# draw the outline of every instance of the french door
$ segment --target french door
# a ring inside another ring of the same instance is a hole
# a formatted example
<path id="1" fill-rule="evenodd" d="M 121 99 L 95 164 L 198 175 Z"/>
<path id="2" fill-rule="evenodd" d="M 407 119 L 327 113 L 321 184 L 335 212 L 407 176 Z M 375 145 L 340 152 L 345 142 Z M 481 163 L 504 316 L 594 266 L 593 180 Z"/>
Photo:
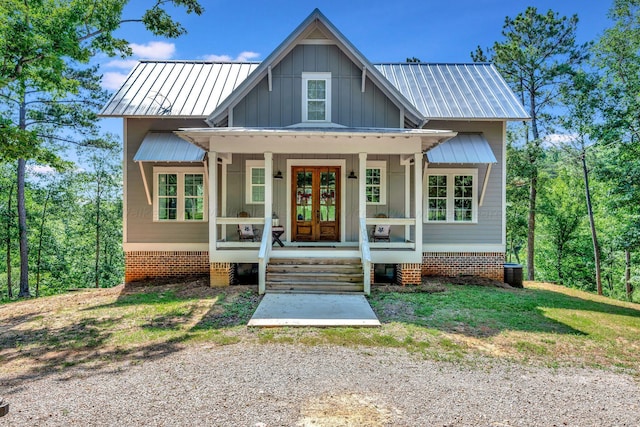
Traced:
<path id="1" fill-rule="evenodd" d="M 340 214 L 340 166 L 293 166 L 292 171 L 292 228 L 292 241 L 338 241 L 340 234 L 339 222 Z"/>

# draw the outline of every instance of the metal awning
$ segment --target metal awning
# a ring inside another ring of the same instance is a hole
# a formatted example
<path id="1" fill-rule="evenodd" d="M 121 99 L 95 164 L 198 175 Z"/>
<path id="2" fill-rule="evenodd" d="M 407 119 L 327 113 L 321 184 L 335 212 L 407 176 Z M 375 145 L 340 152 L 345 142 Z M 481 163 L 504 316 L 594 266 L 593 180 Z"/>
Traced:
<path id="1" fill-rule="evenodd" d="M 440 144 L 426 152 L 426 156 L 429 163 L 438 164 L 436 163 L 459 164 L 488 164 L 497 163 L 497 160 L 487 140 L 480 134 L 458 134 L 458 135 L 441 144 Z"/>
<path id="2" fill-rule="evenodd" d="M 205 157 L 205 151 L 198 147 L 184 140 L 172 133 L 149 132 L 144 138 L 133 160 L 137 162 L 202 162 Z"/>

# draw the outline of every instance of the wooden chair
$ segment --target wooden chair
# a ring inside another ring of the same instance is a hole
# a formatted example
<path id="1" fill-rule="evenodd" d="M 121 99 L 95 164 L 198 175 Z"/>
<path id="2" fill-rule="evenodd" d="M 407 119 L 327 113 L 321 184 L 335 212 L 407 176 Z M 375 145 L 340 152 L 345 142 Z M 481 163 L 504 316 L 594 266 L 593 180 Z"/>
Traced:
<path id="1" fill-rule="evenodd" d="M 371 235 L 371 242 L 383 241 L 390 242 L 390 225 L 374 225 Z M 381 213 L 376 215 L 376 218 L 387 218 L 387 215 Z"/>
<path id="2" fill-rule="evenodd" d="M 240 241 L 250 241 L 254 242 L 256 241 L 260 241 L 260 232 L 258 229 L 254 228 L 252 224 L 238 224 L 238 233 Z M 238 213 L 237 218 L 250 218 L 249 213 L 243 211 Z"/>

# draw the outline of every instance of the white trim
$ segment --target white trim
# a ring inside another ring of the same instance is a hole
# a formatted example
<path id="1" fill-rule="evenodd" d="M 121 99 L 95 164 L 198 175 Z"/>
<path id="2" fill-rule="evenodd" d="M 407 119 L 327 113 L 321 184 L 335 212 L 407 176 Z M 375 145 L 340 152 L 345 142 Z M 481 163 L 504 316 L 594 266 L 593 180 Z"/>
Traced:
<path id="1" fill-rule="evenodd" d="M 366 174 L 367 156 L 368 156 L 366 152 L 360 152 L 359 155 L 359 169 L 358 176 L 359 174 L 358 185 L 358 218 L 366 221 L 366 191 L 365 180 L 364 178 Z M 363 240 L 362 235 L 358 228 L 359 244 L 361 245 Z"/>
<path id="2" fill-rule="evenodd" d="M 423 174 L 422 184 L 424 193 L 422 197 L 423 222 L 433 224 L 477 224 L 478 220 L 478 172 L 477 168 L 434 168 L 426 169 Z M 428 209 L 428 176 L 442 176 L 447 176 L 447 221 L 437 221 L 428 219 L 429 210 Z M 472 198 L 472 221 L 454 221 L 454 176 L 460 176 L 462 175 L 470 175 L 473 177 Z"/>
<path id="3" fill-rule="evenodd" d="M 507 128 L 506 122 L 503 122 L 502 143 L 501 163 L 502 175 L 501 189 L 502 195 L 502 243 L 505 248 L 506 246 L 506 204 L 506 184 L 507 180 L 506 161 L 506 145 L 507 137 L 506 133 L 507 131 L 506 126 Z"/>
<path id="4" fill-rule="evenodd" d="M 286 159 L 286 241 L 291 242 L 291 195 L 292 177 L 291 168 L 294 166 L 340 166 L 340 193 L 341 197 L 340 204 L 340 242 L 346 241 L 346 164 L 346 159 Z"/>
<path id="5" fill-rule="evenodd" d="M 272 81 L 273 81 L 272 74 L 272 69 L 271 65 L 269 65 L 267 70 L 268 72 L 268 88 L 269 92 L 272 92 L 273 88 Z"/>
<path id="6" fill-rule="evenodd" d="M 297 44 L 306 45 L 336 45 L 336 41 L 329 39 L 305 39 L 298 42 L 297 43 Z"/>
<path id="7" fill-rule="evenodd" d="M 405 218 L 411 218 L 411 193 L 410 189 L 411 175 L 410 177 L 411 169 L 410 162 L 406 162 L 404 165 L 405 174 L 404 178 L 405 178 L 404 182 L 405 198 L 404 208 Z M 410 235 L 410 225 L 405 225 L 405 240 L 410 240 L 411 236 Z M 416 196 L 416 200 L 418 200 L 417 195 Z M 402 165 L 402 159 L 401 162 Z"/>
<path id="8" fill-rule="evenodd" d="M 302 113 L 301 122 L 319 123 L 326 122 L 331 122 L 331 85 L 332 77 L 330 72 L 302 72 Z M 325 116 L 324 120 L 310 120 L 308 117 L 308 82 L 311 80 L 320 80 L 325 81 Z"/>
<path id="9" fill-rule="evenodd" d="M 367 69 L 366 66 L 363 66 L 362 69 L 362 75 L 361 80 L 362 78 L 361 85 L 361 92 L 364 93 L 365 93 L 366 85 L 366 73 Z"/>
<path id="10" fill-rule="evenodd" d="M 152 206 L 152 201 L 150 192 L 149 188 L 144 169 L 143 162 L 138 162 L 139 166 L 139 168 L 143 183 L 147 200 L 149 206 Z"/>
<path id="11" fill-rule="evenodd" d="M 123 189 L 123 219 L 123 245 L 127 243 L 128 235 L 128 223 L 127 219 L 128 213 L 128 203 L 127 199 L 129 182 L 128 179 L 128 163 L 129 159 L 128 150 L 128 139 L 127 124 L 128 120 L 125 116 L 123 119 Z"/>
<path id="12" fill-rule="evenodd" d="M 480 198 L 478 205 L 479 207 L 483 206 L 484 199 L 489 180 L 490 174 L 492 169 L 492 165 L 490 162 L 487 166 L 487 167 L 484 179 L 481 193 Z"/>
<path id="13" fill-rule="evenodd" d="M 218 185 L 217 181 L 218 175 L 218 171 L 217 152 L 209 152 L 209 158 L 214 160 L 209 162 L 209 175 L 213 182 L 208 188 L 208 195 L 211 200 L 211 211 L 207 211 L 207 215 L 209 222 L 209 259 L 211 263 L 214 260 L 217 248 L 216 246 L 216 242 L 218 238 L 217 233 L 217 224 L 216 220 L 218 215 L 217 211 Z"/>
<path id="14" fill-rule="evenodd" d="M 209 250 L 209 243 L 123 243 L 123 251 L 127 252 L 142 251 L 148 252 L 177 251 L 205 251 L 205 252 Z"/>
<path id="15" fill-rule="evenodd" d="M 371 160 L 366 160 L 366 169 L 380 169 L 380 202 L 366 202 L 367 205 L 386 205 L 387 181 L 387 161 Z M 366 171 L 363 179 L 365 182 L 365 197 L 366 195 Z"/>
<path id="16" fill-rule="evenodd" d="M 469 253 L 488 252 L 505 253 L 505 245 L 501 244 L 423 244 L 423 252 L 464 252 Z"/>
<path id="17" fill-rule="evenodd" d="M 153 171 L 153 222 L 162 223 L 200 223 L 208 221 L 208 199 L 205 180 L 204 167 L 164 167 L 154 166 Z M 162 220 L 158 219 L 159 210 L 158 201 L 158 174 L 177 174 L 177 218 L 174 220 Z M 201 174 L 203 177 L 203 220 L 184 220 L 184 214 L 185 201 L 184 190 L 184 174 Z M 217 165 L 217 161 L 212 163 Z"/>
<path id="18" fill-rule="evenodd" d="M 414 194 L 416 195 L 415 212 L 415 249 L 414 254 L 421 257 L 423 244 L 423 224 L 420 220 L 423 214 L 422 209 L 422 205 L 419 201 L 418 197 L 421 197 L 423 193 L 423 189 L 421 177 L 423 173 L 422 169 L 423 153 L 414 153 Z"/>
<path id="19" fill-rule="evenodd" d="M 266 185 L 268 178 L 266 174 L 265 164 L 265 160 L 245 160 L 245 203 L 253 205 L 260 205 L 264 204 L 264 201 L 253 201 L 252 198 L 253 193 L 251 188 L 255 185 L 252 182 L 252 169 L 265 169 L 265 184 L 261 184 L 265 189 L 265 199 L 266 197 Z"/>

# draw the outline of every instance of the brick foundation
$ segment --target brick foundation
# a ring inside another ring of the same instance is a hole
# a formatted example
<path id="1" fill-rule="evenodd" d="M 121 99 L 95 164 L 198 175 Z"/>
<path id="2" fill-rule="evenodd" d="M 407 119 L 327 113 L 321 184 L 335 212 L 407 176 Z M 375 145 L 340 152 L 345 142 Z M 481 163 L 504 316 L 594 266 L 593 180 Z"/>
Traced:
<path id="1" fill-rule="evenodd" d="M 501 281 L 504 281 L 504 269 L 505 253 L 483 252 L 470 252 L 466 253 L 444 252 L 428 252 L 423 254 L 422 275 L 426 276 L 433 275 L 453 276 L 468 275 L 483 277 Z"/>
<path id="2" fill-rule="evenodd" d="M 215 262 L 210 264 L 210 281 L 211 287 L 221 287 L 228 286 L 234 283 L 236 274 L 236 264 L 230 263 L 219 262 Z"/>
<path id="3" fill-rule="evenodd" d="M 134 252 L 125 252 L 125 282 L 129 282 L 147 279 L 181 277 L 196 275 L 206 275 L 209 271 L 209 257 L 207 251 L 136 251 Z"/>
<path id="4" fill-rule="evenodd" d="M 396 283 L 403 286 L 408 285 L 414 285 L 421 284 L 422 265 L 418 263 L 405 263 L 401 264 L 396 264 Z"/>

